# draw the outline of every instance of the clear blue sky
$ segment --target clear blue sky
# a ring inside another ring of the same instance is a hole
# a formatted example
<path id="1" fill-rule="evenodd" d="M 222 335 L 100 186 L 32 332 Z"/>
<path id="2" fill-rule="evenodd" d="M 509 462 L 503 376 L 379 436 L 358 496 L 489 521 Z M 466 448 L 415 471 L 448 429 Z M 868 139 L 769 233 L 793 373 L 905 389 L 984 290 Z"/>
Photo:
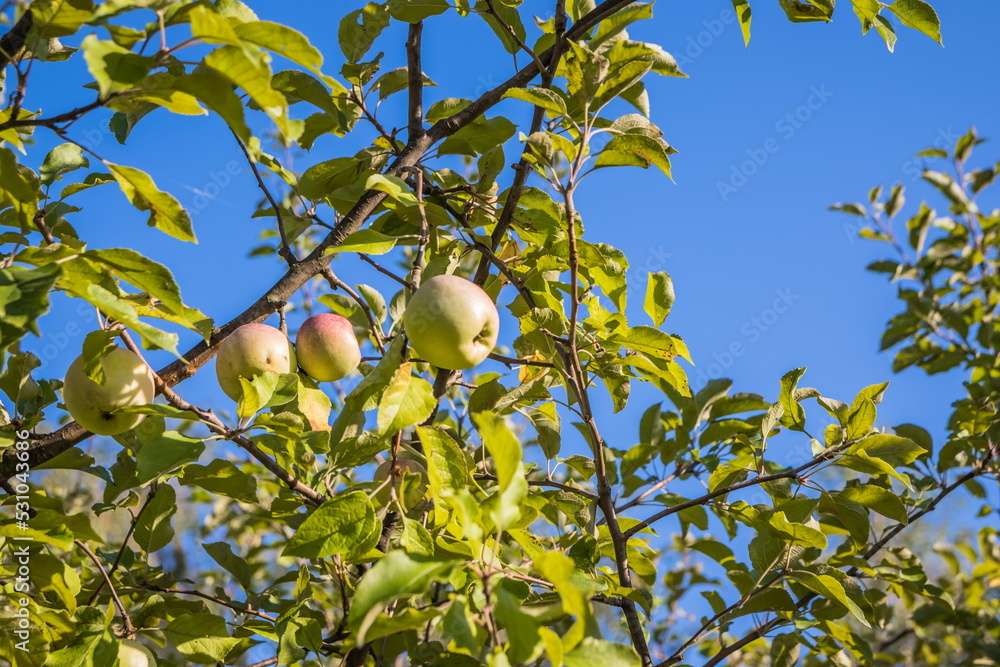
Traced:
<path id="1" fill-rule="evenodd" d="M 1000 22 L 1000 4 L 987 0 L 935 1 L 943 23 L 944 47 L 902 26 L 894 55 L 875 34 L 864 36 L 846 1 L 831 24 L 790 24 L 773 1 L 756 0 L 752 44 L 745 50 L 738 25 L 721 20 L 732 9 L 729 0 L 656 4 L 656 18 L 633 27 L 632 37 L 658 43 L 676 56 L 691 79 L 649 78 L 652 117 L 679 152 L 673 157 L 674 185 L 652 170 L 616 169 L 593 175 L 578 198 L 589 240 L 621 247 L 637 270 L 666 270 L 676 283 L 677 303 L 664 328 L 685 338 L 701 371 L 735 378 L 737 389 L 776 397 L 779 376 L 794 367 L 809 366 L 803 384 L 848 402 L 862 386 L 892 379 L 877 425 L 913 422 L 928 427 L 939 444 L 951 402 L 960 395 L 960 373 L 930 378 L 915 369 L 893 377 L 890 356 L 877 351 L 885 320 L 900 310 L 893 287 L 863 267 L 886 254 L 888 246 L 856 240 L 847 216 L 825 210 L 833 202 L 863 200 L 871 186 L 901 182 L 909 188 L 909 208 L 931 193 L 920 183 L 914 153 L 930 146 L 948 147 L 972 124 L 983 137 L 1000 136 L 1000 83 L 995 65 L 995 28 Z M 175 117 L 160 111 L 141 122 L 124 148 L 105 130 L 108 114 L 93 114 L 76 124 L 73 135 L 110 160 L 146 169 L 192 211 L 200 245 L 181 244 L 148 227 L 109 185 L 81 197 L 88 207 L 71 220 L 94 247 L 132 246 L 173 268 L 187 302 L 223 322 L 240 312 L 282 274 L 279 259 L 245 259 L 268 220 L 249 218 L 260 194 L 231 137 L 218 119 Z M 514 73 L 513 63 L 479 19 L 451 16 L 428 21 L 424 34 L 424 70 L 440 87 L 427 90 L 427 104 L 443 97 L 473 97 Z M 261 17 L 296 27 L 327 55 L 326 71 L 336 73 L 341 63 L 335 35 L 339 17 L 362 2 L 251 3 Z M 64 72 L 81 70 L 81 63 L 41 67 L 29 92 L 29 108 L 41 104 L 48 116 L 93 98 Z M 634 388 L 631 410 L 614 418 L 602 407 L 602 429 L 623 439 L 614 445 L 625 448 L 637 441 L 638 414 L 661 397 L 651 390 Z M 310 154 L 296 154 L 294 168 L 354 152 L 375 135 L 360 126 L 357 138 L 320 140 Z M 206 405 L 226 406 L 211 367 L 180 387 L 185 398 Z M 88 330 L 94 324 L 62 301 L 46 323 L 46 338 L 27 345 L 39 351 L 67 321 Z M 402 65 L 404 29 L 396 25 L 385 32 L 373 51 L 386 51 L 385 70 Z M 345 258 L 334 265 L 345 280 L 388 287 L 359 262 Z M 83 343 L 81 334 L 51 361 L 52 375 L 60 375 Z M 637 276 L 629 311 L 635 323 L 648 323 L 640 308 L 646 279 Z M 404 126 L 400 102 L 379 111 L 385 126 Z M 526 1 L 521 14 L 549 16 L 551 2 Z M 508 103 L 501 109 L 526 125 L 531 113 L 524 104 Z M 978 148 L 978 164 L 995 163 L 1000 153 L 992 142 Z M 211 200 L 195 198 L 198 192 L 213 192 L 212 183 L 226 183 Z M 516 146 L 511 142 L 507 162 L 514 162 Z M 720 193 L 720 182 L 737 187 Z M 40 145 L 54 143 L 42 132 Z"/>

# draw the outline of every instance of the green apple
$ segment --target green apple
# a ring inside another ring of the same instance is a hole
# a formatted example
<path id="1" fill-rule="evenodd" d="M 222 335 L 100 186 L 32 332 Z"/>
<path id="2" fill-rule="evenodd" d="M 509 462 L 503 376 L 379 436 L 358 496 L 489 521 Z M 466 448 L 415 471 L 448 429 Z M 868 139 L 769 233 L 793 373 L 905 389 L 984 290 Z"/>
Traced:
<path id="1" fill-rule="evenodd" d="M 238 401 L 242 395 L 242 388 L 239 377 L 250 379 L 265 372 L 285 373 L 296 372 L 297 367 L 295 350 L 288 338 L 277 328 L 260 323 L 252 323 L 241 326 L 225 339 L 220 347 L 216 361 L 217 378 L 222 389 L 232 399 Z"/>
<path id="2" fill-rule="evenodd" d="M 499 315 L 492 300 L 482 288 L 467 279 L 452 275 L 440 275 L 426 280 L 410 298 L 403 319 L 404 329 L 411 345 L 418 355 L 435 366 L 446 369 L 461 370 L 472 368 L 482 362 L 493 351 L 499 332 Z"/>
<path id="3" fill-rule="evenodd" d="M 427 488 L 427 472 L 423 465 L 414 460 L 398 459 L 392 472 L 393 476 L 391 484 L 387 484 L 378 491 L 373 498 L 379 506 L 386 506 L 390 500 L 390 486 L 395 487 L 397 497 L 401 499 L 406 509 L 412 509 L 425 500 Z M 373 478 L 377 486 L 388 480 L 392 463 L 391 459 L 378 466 Z M 403 494 L 403 479 L 407 479 L 404 498 Z M 416 477 L 416 484 L 411 480 Z"/>
<path id="4" fill-rule="evenodd" d="M 116 347 L 105 353 L 100 362 L 104 375 L 104 384 L 99 384 L 88 377 L 84 368 L 84 360 L 81 355 L 71 364 L 67 372 L 62 390 L 65 406 L 75 421 L 90 432 L 101 435 L 116 435 L 132 429 L 144 419 L 145 415 L 116 413 L 118 408 L 150 404 L 156 395 L 152 371 L 141 357 L 127 349 Z"/>
<path id="5" fill-rule="evenodd" d="M 299 362 L 306 374 L 318 382 L 336 381 L 345 377 L 354 371 L 360 362 L 361 354 L 359 345 L 350 321 L 340 315 L 329 313 L 322 313 L 310 317 L 301 325 L 296 336 L 296 349 Z"/>
<path id="6" fill-rule="evenodd" d="M 156 667 L 157 663 L 155 657 L 147 647 L 140 643 L 130 639 L 125 639 L 121 641 L 118 655 L 120 667 Z"/>

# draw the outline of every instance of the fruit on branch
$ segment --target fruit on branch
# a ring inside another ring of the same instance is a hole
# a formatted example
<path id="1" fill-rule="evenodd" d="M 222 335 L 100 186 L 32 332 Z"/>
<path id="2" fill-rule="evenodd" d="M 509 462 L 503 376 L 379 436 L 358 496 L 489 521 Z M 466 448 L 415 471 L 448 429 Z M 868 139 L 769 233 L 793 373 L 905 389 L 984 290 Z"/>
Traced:
<path id="1" fill-rule="evenodd" d="M 277 328 L 259 323 L 250 323 L 237 328 L 221 345 L 216 360 L 216 370 L 219 383 L 224 392 L 232 399 L 238 401 L 242 395 L 242 388 L 239 378 L 250 379 L 265 372 L 284 373 L 295 372 L 297 368 L 295 350 L 288 338 Z"/>
<path id="2" fill-rule="evenodd" d="M 390 487 L 394 487 L 397 496 L 407 510 L 414 508 L 425 500 L 427 488 L 427 472 L 423 465 L 416 461 L 404 459 L 399 459 L 392 470 L 393 478 L 391 484 L 386 484 L 375 493 L 374 499 L 378 505 L 383 506 L 387 505 L 391 498 Z M 389 479 L 390 470 L 393 462 L 389 460 L 378 466 L 373 478 L 378 486 Z"/>
<path id="3" fill-rule="evenodd" d="M 134 428 L 146 417 L 141 414 L 125 414 L 118 412 L 118 408 L 150 404 L 156 395 L 152 371 L 141 357 L 127 349 L 115 347 L 104 354 L 100 361 L 104 377 L 104 384 L 98 384 L 87 375 L 83 355 L 73 361 L 67 372 L 62 389 L 65 406 L 75 421 L 90 432 L 101 435 L 116 435 Z"/>
<path id="4" fill-rule="evenodd" d="M 157 663 L 155 657 L 149 649 L 142 644 L 130 639 L 125 639 L 121 641 L 118 655 L 120 667 L 156 667 Z"/>
<path id="5" fill-rule="evenodd" d="M 345 377 L 355 370 L 360 362 L 361 356 L 360 348 L 351 323 L 344 317 L 331 313 L 321 313 L 308 318 L 301 326 L 296 336 L 296 349 L 299 363 L 307 375 L 318 382 L 336 381 Z"/>
<path id="6" fill-rule="evenodd" d="M 403 319 L 404 329 L 411 345 L 418 355 L 437 367 L 454 370 L 470 369 L 480 363 L 493 351 L 499 332 L 499 315 L 493 301 L 483 289 L 467 279 L 453 275 L 440 275 L 426 280 L 410 298 Z"/>

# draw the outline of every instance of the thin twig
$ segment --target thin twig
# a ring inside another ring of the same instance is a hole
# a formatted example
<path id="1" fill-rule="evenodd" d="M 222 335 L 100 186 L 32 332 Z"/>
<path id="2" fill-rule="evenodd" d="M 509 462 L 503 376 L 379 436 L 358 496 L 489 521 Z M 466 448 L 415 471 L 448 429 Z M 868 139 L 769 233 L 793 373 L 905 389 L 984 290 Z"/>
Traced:
<path id="1" fill-rule="evenodd" d="M 119 566 L 125 551 L 140 518 L 158 491 L 158 487 L 154 484 L 150 489 L 144 502 L 132 519 L 128 530 L 121 547 L 113 563 L 108 576 L 113 576 Z M 107 580 L 102 580 L 91 596 L 87 603 L 88 607 L 92 605 L 103 588 Z"/>
<path id="2" fill-rule="evenodd" d="M 96 555 L 85 543 L 78 539 L 74 539 L 74 543 L 92 560 L 99 570 L 103 577 L 111 593 L 112 598 L 122 618 L 123 624 L 123 634 L 125 638 L 131 638 L 136 634 L 136 630 L 107 572 Z"/>
<path id="3" fill-rule="evenodd" d="M 287 238 L 281 208 L 264 182 L 255 160 L 250 153 L 248 148 L 236 132 L 230 127 L 232 133 L 245 157 L 255 177 L 259 187 L 273 208 L 276 217 L 280 241 L 280 247 L 277 253 L 291 266 L 298 261 L 290 247 Z"/>
<path id="4" fill-rule="evenodd" d="M 339 279 L 330 267 L 325 267 L 321 273 L 333 289 L 340 289 L 349 295 L 352 300 L 354 300 L 364 313 L 369 323 L 375 343 L 381 354 L 384 354 L 385 350 L 384 343 L 384 338 L 381 326 L 376 320 L 373 313 L 368 305 L 364 300 L 351 286 Z"/>

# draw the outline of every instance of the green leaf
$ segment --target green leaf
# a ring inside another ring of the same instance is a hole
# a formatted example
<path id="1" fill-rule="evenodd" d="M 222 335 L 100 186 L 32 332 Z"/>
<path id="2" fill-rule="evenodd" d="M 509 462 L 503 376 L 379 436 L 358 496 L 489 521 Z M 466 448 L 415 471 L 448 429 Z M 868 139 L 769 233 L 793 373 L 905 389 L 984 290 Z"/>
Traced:
<path id="1" fill-rule="evenodd" d="M 818 575 L 811 572 L 800 570 L 793 570 L 788 573 L 788 577 L 798 582 L 810 590 L 826 598 L 839 603 L 846 607 L 855 618 L 866 627 L 871 627 L 859 606 L 852 600 L 848 596 L 842 584 L 835 577 L 828 575 Z"/>
<path id="2" fill-rule="evenodd" d="M 557 115 L 564 115 L 568 112 L 564 99 L 556 93 L 546 88 L 535 87 L 537 88 L 514 88 L 507 90 L 502 97 L 524 100 L 549 111 Z"/>
<path id="3" fill-rule="evenodd" d="M 474 121 L 446 139 L 439 147 L 439 155 L 453 154 L 460 155 L 480 155 L 495 147 L 503 144 L 515 134 L 516 126 L 506 118 L 498 117 L 487 119 L 481 115 Z"/>
<path id="4" fill-rule="evenodd" d="M 870 485 L 863 485 L 856 487 L 846 487 L 839 495 L 843 498 L 867 507 L 882 515 L 906 525 L 908 522 L 907 511 L 900 498 L 888 490 L 878 486 Z"/>
<path id="5" fill-rule="evenodd" d="M 179 288 L 173 276 L 168 268 L 130 249 L 120 248 L 89 250 L 82 257 L 108 268 L 117 276 L 143 291 L 158 299 L 171 310 L 178 313 L 184 313 L 184 305 L 181 299 Z"/>
<path id="6" fill-rule="evenodd" d="M 663 140 L 640 134 L 624 134 L 613 137 L 605 146 L 598 156 L 595 162 L 595 168 L 623 165 L 647 168 L 652 165 L 658 167 L 667 177 L 672 179 L 670 161 L 668 155 L 674 151 Z"/>
<path id="7" fill-rule="evenodd" d="M 338 39 L 341 50 L 349 63 L 357 63 L 363 58 L 384 28 L 389 25 L 390 18 L 385 5 L 369 1 L 364 8 L 350 12 L 341 20 L 338 30 Z"/>
<path id="8" fill-rule="evenodd" d="M 648 326 L 630 327 L 625 334 L 617 334 L 612 337 L 612 341 L 632 350 L 642 353 L 650 357 L 667 360 L 671 360 L 678 356 L 676 341 L 668 334 Z"/>
<path id="9" fill-rule="evenodd" d="M 43 163 L 39 170 L 40 180 L 43 185 L 50 185 L 55 181 L 59 180 L 63 174 L 68 173 L 77 169 L 89 167 L 89 161 L 83 154 L 82 148 L 76 144 L 64 143 L 55 147 L 47 154 Z"/>
<path id="10" fill-rule="evenodd" d="M 31 10 L 34 18 L 33 29 L 37 36 L 44 39 L 62 37 L 73 35 L 81 28 L 83 24 L 91 19 L 94 13 L 94 4 L 89 0 L 37 0 L 31 4 Z"/>
<path id="11" fill-rule="evenodd" d="M 568 667 L 638 667 L 642 664 L 640 659 L 632 647 L 586 636 L 578 645 L 564 655 L 563 664 Z"/>
<path id="12" fill-rule="evenodd" d="M 394 549 L 382 557 L 364 576 L 358 585 L 348 616 L 348 626 L 357 633 L 356 642 L 364 643 L 367 630 L 378 616 L 392 600 L 425 593 L 432 581 L 442 579 L 452 567 L 451 563 Z"/>
<path id="13" fill-rule="evenodd" d="M 751 25 L 752 15 L 750 6 L 748 0 L 732 0 L 735 12 L 741 28 L 745 46 L 749 45 L 751 33 Z"/>
<path id="14" fill-rule="evenodd" d="M 784 9 L 789 20 L 798 23 L 802 22 L 825 21 L 831 21 L 835 0 L 809 0 L 805 3 L 798 0 L 779 0 L 779 4 Z"/>
<path id="15" fill-rule="evenodd" d="M 650 317 L 656 327 L 661 326 L 670 312 L 675 300 L 675 293 L 671 277 L 666 272 L 661 271 L 653 273 L 649 273 L 644 303 L 644 310 Z"/>
<path id="16" fill-rule="evenodd" d="M 874 434 L 863 439 L 846 450 L 846 454 L 856 454 L 862 452 L 869 456 L 883 460 L 895 467 L 909 465 L 927 451 L 908 438 L 887 434 Z"/>
<path id="17" fill-rule="evenodd" d="M 466 458 L 459 444 L 447 431 L 433 427 L 417 426 L 416 431 L 426 455 L 428 475 L 428 494 L 436 501 L 443 498 L 447 493 L 453 493 L 464 489 L 472 482 L 466 464 Z"/>
<path id="18" fill-rule="evenodd" d="M 213 494 L 222 495 L 244 503 L 254 503 L 258 501 L 256 490 L 257 486 L 256 478 L 243 472 L 232 462 L 221 459 L 215 459 L 207 465 L 199 465 L 195 464 L 186 466 L 179 480 L 182 485 L 190 485 L 197 486 Z"/>
<path id="19" fill-rule="evenodd" d="M 150 215 L 147 224 L 160 230 L 173 237 L 183 241 L 197 242 L 193 230 L 190 216 L 173 196 L 158 189 L 150 176 L 141 170 L 121 165 L 107 164 L 112 175 L 133 205 L 140 211 L 149 211 Z"/>
<path id="20" fill-rule="evenodd" d="M 432 414 L 437 403 L 433 394 L 433 389 L 429 382 L 418 376 L 413 375 L 411 363 L 407 362 L 400 365 L 391 381 L 384 391 L 379 405 L 377 419 L 379 435 L 385 437 L 410 426 L 423 422 Z"/>
<path id="21" fill-rule="evenodd" d="M 897 0 L 891 4 L 887 8 L 894 13 L 904 25 L 919 31 L 930 37 L 940 44 L 943 44 L 940 29 L 940 19 L 932 6 L 922 0 Z"/>
<path id="22" fill-rule="evenodd" d="M 389 0 L 386 4 L 389 14 L 392 18 L 409 23 L 415 23 L 431 16 L 443 14 L 450 6 L 447 0 Z"/>
<path id="23" fill-rule="evenodd" d="M 122 91 L 139 85 L 147 75 L 154 62 L 153 58 L 141 56 L 119 46 L 112 41 L 99 40 L 95 34 L 89 34 L 82 40 L 81 46 L 88 68 L 98 85 L 102 97 L 107 97 L 110 93 Z"/>
<path id="24" fill-rule="evenodd" d="M 799 523 L 790 522 L 783 511 L 777 511 L 772 514 L 769 520 L 769 525 L 780 535 L 794 544 L 807 547 L 814 547 L 825 550 L 828 544 L 826 536 L 818 529 Z"/>
<path id="25" fill-rule="evenodd" d="M 319 71 L 323 61 L 323 57 L 320 51 L 313 46 L 303 34 L 289 27 L 279 24 L 266 21 L 255 21 L 239 24 L 235 27 L 235 31 L 240 40 L 269 50 L 313 71 Z"/>
<path id="26" fill-rule="evenodd" d="M 174 536 L 174 530 L 171 524 L 171 518 L 178 508 L 175 489 L 170 485 L 166 484 L 161 486 L 136 523 L 134 534 L 134 539 L 144 553 L 150 554 L 163 548 L 171 542 Z"/>
<path id="27" fill-rule="evenodd" d="M 522 460 L 522 451 L 520 441 L 515 437 L 501 417 L 490 412 L 481 412 L 473 415 L 473 420 L 493 461 L 501 491 L 505 489 L 512 483 L 515 476 L 519 474 L 523 477 Z"/>
<path id="28" fill-rule="evenodd" d="M 806 417 L 804 410 L 796 398 L 796 388 L 799 380 L 807 369 L 803 367 L 788 372 L 780 379 L 781 389 L 779 403 L 783 409 L 783 414 L 780 422 L 789 429 L 803 431 Z"/>
<path id="29" fill-rule="evenodd" d="M 202 664 L 223 662 L 230 650 L 240 643 L 239 639 L 230 636 L 226 621 L 220 616 L 208 613 L 181 614 L 162 630 L 168 642 L 190 661 Z"/>
<path id="30" fill-rule="evenodd" d="M 144 444 L 136 456 L 137 466 L 138 483 L 142 484 L 168 472 L 184 463 L 195 461 L 204 450 L 204 445 L 200 440 L 184 436 L 175 431 L 168 431 Z"/>
<path id="31" fill-rule="evenodd" d="M 271 71 L 264 59 L 254 60 L 243 50 L 237 47 L 226 45 L 215 49 L 204 58 L 205 65 L 225 77 L 248 94 L 255 104 L 269 116 L 284 137 L 293 137 L 286 98 L 271 86 Z"/>
<path id="32" fill-rule="evenodd" d="M 380 531 L 380 526 L 367 495 L 359 490 L 337 495 L 312 512 L 297 530 L 283 550 L 283 555 L 318 559 L 353 551 L 370 549 L 377 541 Z"/>
<path id="33" fill-rule="evenodd" d="M 231 545 L 225 542 L 217 542 L 202 545 L 206 552 L 210 555 L 212 559 L 232 575 L 235 579 L 244 589 L 249 591 L 251 579 L 251 570 L 250 566 L 245 559 L 233 553 Z"/>
<path id="34" fill-rule="evenodd" d="M 50 264 L 39 268 L 27 268 L 16 266 L 0 270 L 0 353 L 25 336 L 29 331 L 38 336 L 37 319 L 49 310 L 49 293 L 62 272 L 59 264 Z"/>
<path id="35" fill-rule="evenodd" d="M 68 645 L 48 654 L 44 659 L 44 667 L 101 667 L 114 663 L 118 655 L 119 642 L 111 632 L 110 617 L 94 607 L 85 606 L 77 609 L 71 621 L 75 636 Z M 24 661 L 24 665 L 41 664 Z M 23 663 L 17 662 L 18 667 Z"/>

